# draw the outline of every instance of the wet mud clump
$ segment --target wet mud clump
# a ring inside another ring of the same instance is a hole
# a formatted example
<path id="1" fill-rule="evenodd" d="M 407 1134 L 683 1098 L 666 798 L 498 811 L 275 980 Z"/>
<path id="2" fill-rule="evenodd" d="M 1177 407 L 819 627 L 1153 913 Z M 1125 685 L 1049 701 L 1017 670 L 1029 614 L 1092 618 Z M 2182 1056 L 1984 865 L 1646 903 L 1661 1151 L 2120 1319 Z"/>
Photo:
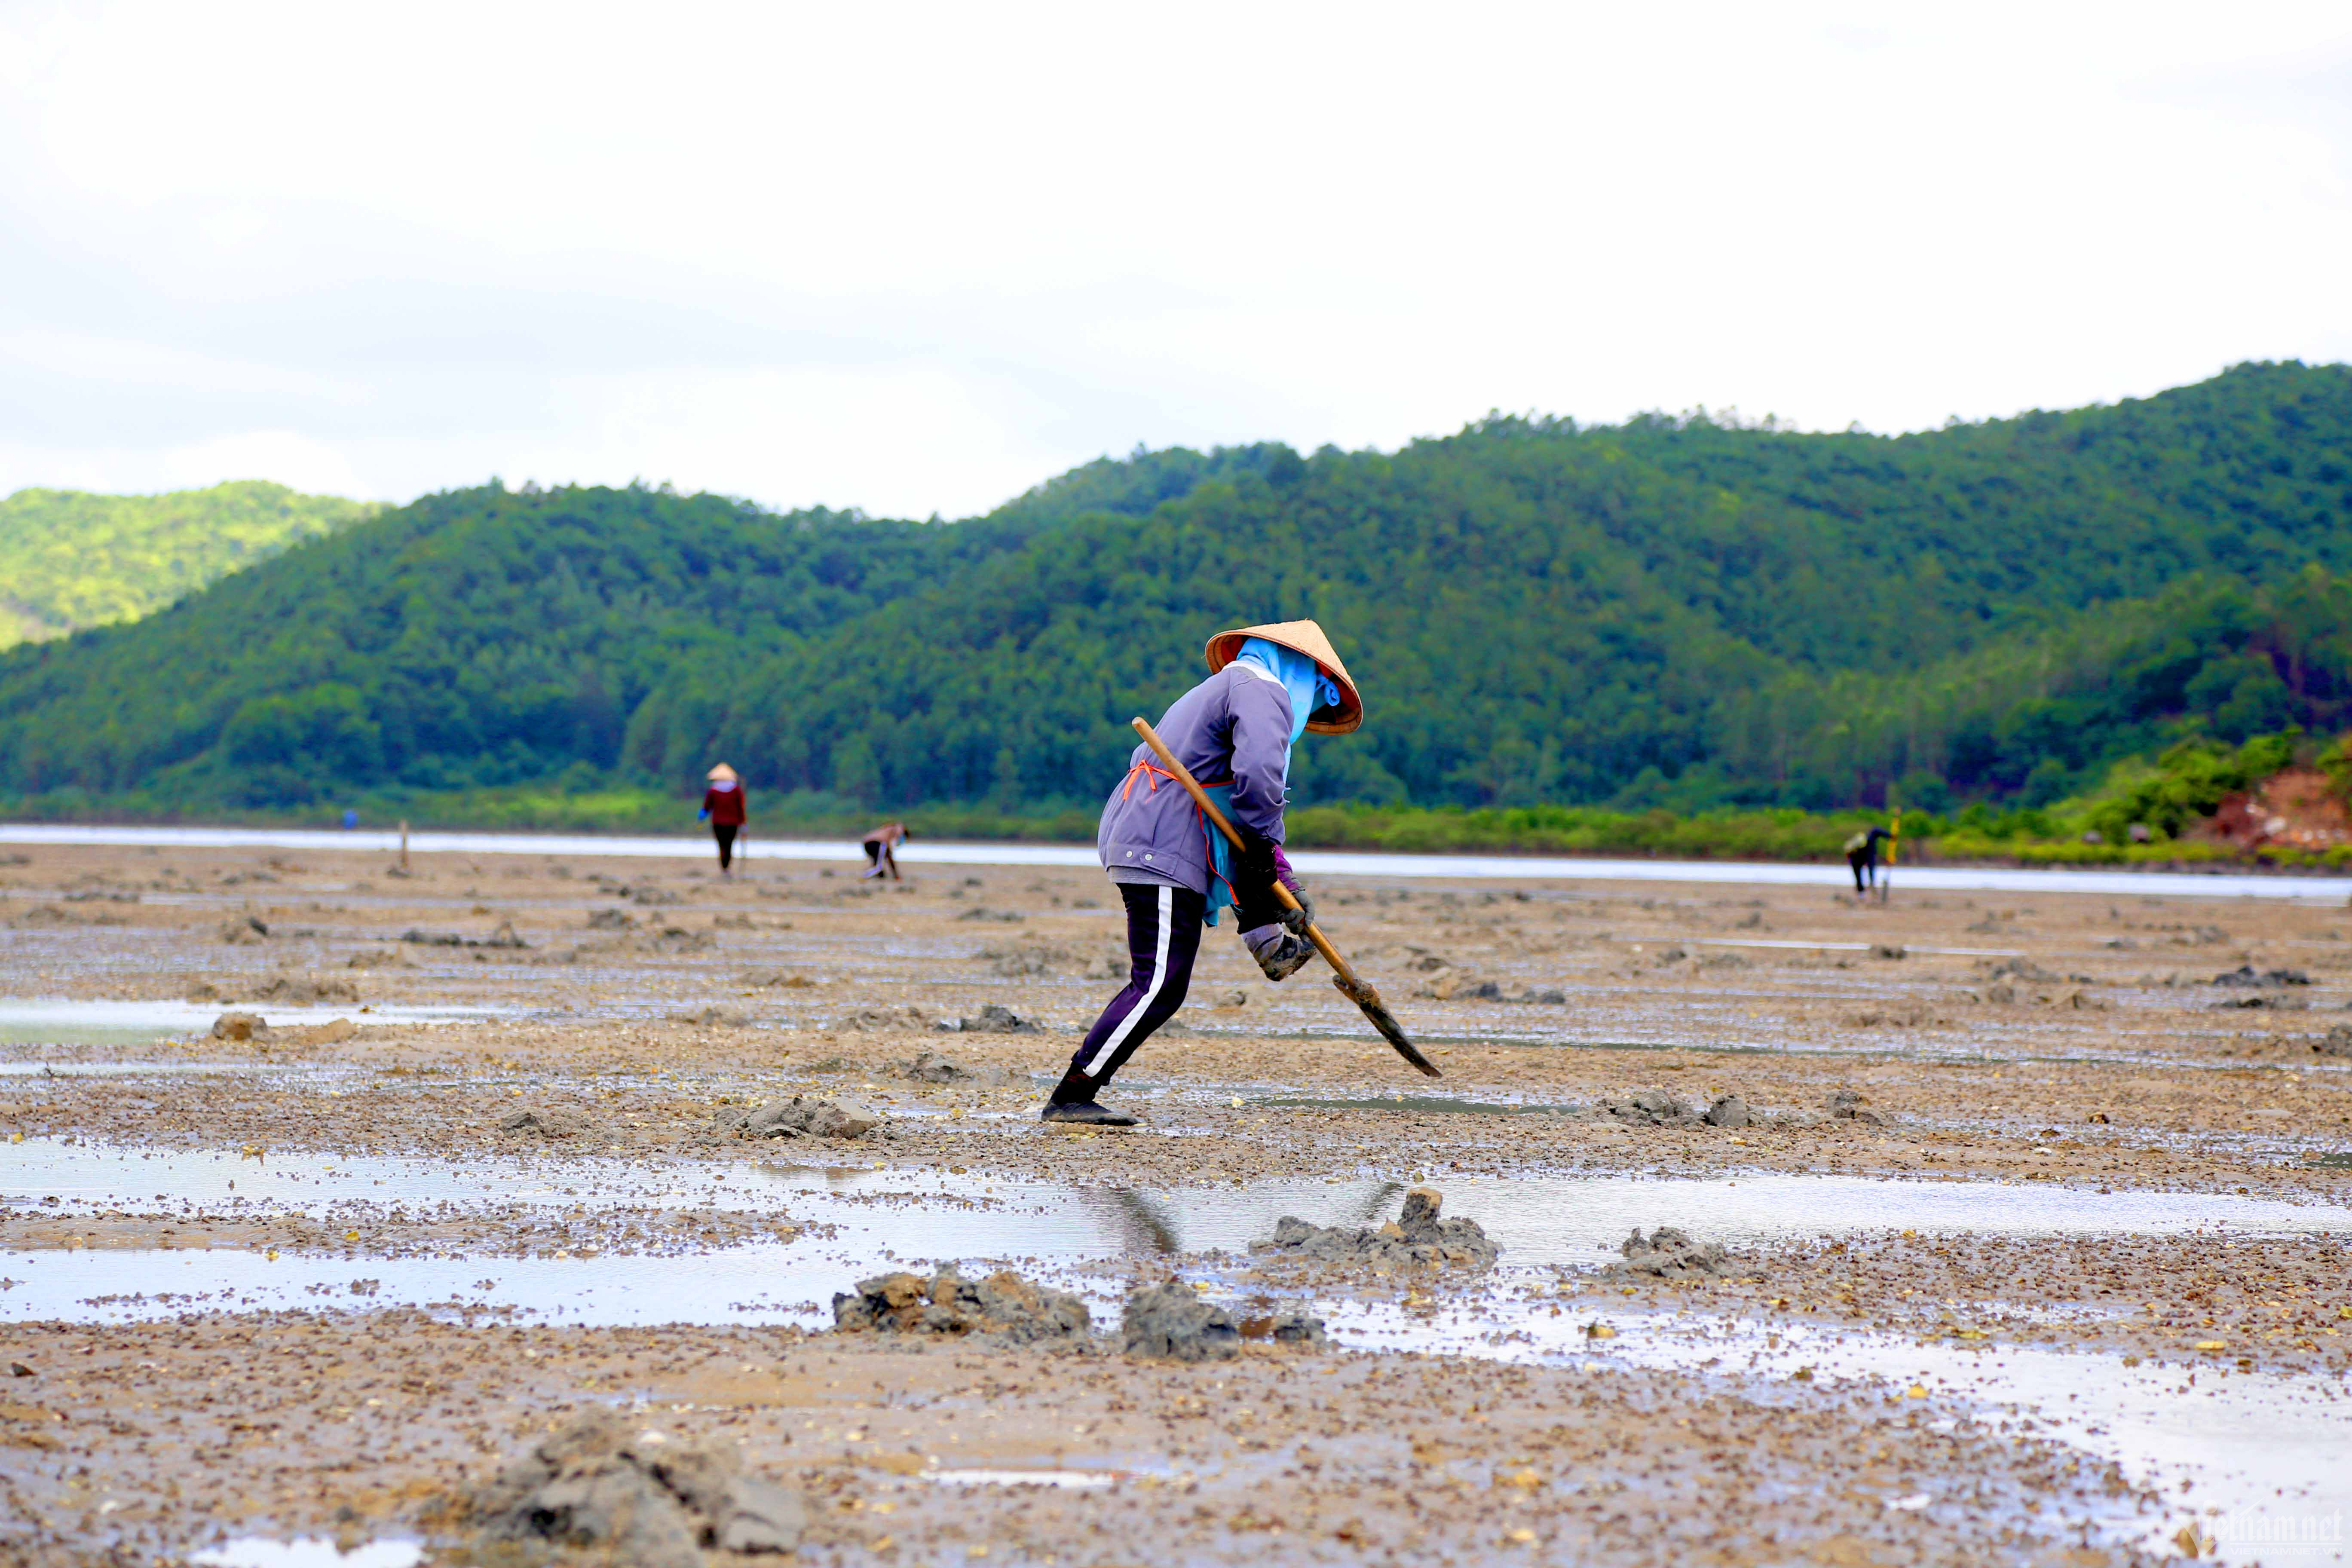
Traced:
<path id="1" fill-rule="evenodd" d="M 1890 1125 L 1890 1118 L 1884 1113 L 1868 1108 L 1867 1098 L 1853 1088 L 1838 1088 L 1826 1098 L 1825 1108 L 1832 1120 L 1848 1120 L 1873 1126 Z"/>
<path id="2" fill-rule="evenodd" d="M 939 1053 L 927 1050 L 920 1053 L 901 1069 L 901 1077 L 916 1082 L 940 1084 L 969 1081 L 975 1076 Z"/>
<path id="3" fill-rule="evenodd" d="M 556 1140 L 572 1138 L 586 1131 L 585 1120 L 575 1112 L 560 1107 L 527 1107 L 511 1111 L 499 1119 L 499 1126 L 500 1132 L 510 1135 Z"/>
<path id="4" fill-rule="evenodd" d="M 248 1000 L 278 1002 L 289 1005 L 313 1005 L 324 1003 L 359 1005 L 362 999 L 356 985 L 347 979 L 333 977 L 310 977 L 276 975 L 244 994 Z"/>
<path id="5" fill-rule="evenodd" d="M 1123 1348 L 1130 1357 L 1195 1362 L 1232 1357 L 1239 1353 L 1242 1339 L 1240 1329 L 1224 1307 L 1203 1300 L 1186 1285 L 1171 1283 L 1140 1289 L 1127 1299 L 1122 1318 Z"/>
<path id="6" fill-rule="evenodd" d="M 1720 1278 L 1736 1273 L 1735 1264 L 1720 1243 L 1694 1243 L 1683 1231 L 1672 1226 L 1659 1226 L 1646 1238 L 1637 1227 L 1620 1247 L 1621 1260 L 1609 1266 L 1606 1272 L 1621 1275 L 1643 1275 L 1664 1279 Z"/>
<path id="7" fill-rule="evenodd" d="M 1608 1115 L 1630 1125 L 1654 1127 L 1664 1126 L 1739 1128 L 1750 1125 L 1752 1118 L 1747 1103 L 1739 1096 L 1727 1094 L 1717 1098 L 1703 1110 L 1661 1088 L 1637 1090 L 1628 1097 L 1605 1097 L 1601 1105 Z"/>
<path id="8" fill-rule="evenodd" d="M 469 1514 L 486 1542 L 544 1542 L 561 1549 L 585 1550 L 606 1561 L 636 1568 L 703 1568 L 705 1548 L 740 1554 L 795 1552 L 806 1525 L 806 1505 L 799 1492 L 741 1472 L 732 1446 L 672 1444 L 656 1431 L 635 1432 L 614 1412 L 599 1409 L 578 1416 L 475 1493 Z"/>
<path id="9" fill-rule="evenodd" d="M 950 1266 L 941 1268 L 928 1282 L 913 1273 L 898 1272 L 860 1281 L 854 1291 L 835 1294 L 834 1305 L 837 1331 L 953 1336 L 983 1336 L 1015 1343 L 1086 1338 L 1091 1331 L 1091 1313 L 1080 1298 L 1039 1285 L 1005 1269 L 974 1281 Z"/>
<path id="10" fill-rule="evenodd" d="M 455 931 L 434 931 L 413 928 L 404 933 L 399 940 L 410 945 L 478 949 L 527 950 L 530 945 L 521 938 L 509 920 L 502 922 L 488 938 L 472 938 Z"/>
<path id="11" fill-rule="evenodd" d="M 1323 1348 L 1328 1342 L 1324 1322 L 1295 1309 L 1246 1316 L 1237 1321 L 1226 1308 L 1202 1300 L 1193 1289 L 1179 1282 L 1137 1289 L 1126 1300 L 1121 1323 L 1123 1349 L 1130 1358 L 1197 1362 L 1237 1355 L 1244 1342 L 1262 1342 L 1305 1349 Z"/>
<path id="12" fill-rule="evenodd" d="M 1008 1082 L 1011 1075 L 999 1068 L 967 1068 L 937 1051 L 927 1049 L 898 1069 L 898 1076 L 910 1081 L 932 1084 L 999 1085 Z"/>
<path id="13" fill-rule="evenodd" d="M 1378 1227 L 1320 1227 L 1291 1215 L 1278 1219 L 1272 1241 L 1253 1244 L 1253 1254 L 1337 1264 L 1369 1264 L 1381 1272 L 1391 1268 L 1453 1266 L 1484 1268 L 1495 1263 L 1501 1250 L 1473 1219 L 1439 1219 L 1442 1194 L 1429 1188 L 1414 1188 L 1407 1194 L 1400 1218 Z"/>
<path id="14" fill-rule="evenodd" d="M 695 1011 L 673 1015 L 674 1021 L 704 1027 L 742 1029 L 751 1027 L 753 1021 L 750 1016 L 738 1009 L 711 1005 Z"/>
<path id="15" fill-rule="evenodd" d="M 714 1131 L 719 1135 L 751 1139 L 782 1139 L 804 1137 L 857 1139 L 882 1126 L 885 1119 L 878 1113 L 854 1101 L 798 1096 L 772 1100 L 754 1110 L 722 1109 L 714 1119 Z"/>
<path id="16" fill-rule="evenodd" d="M 940 1021 L 933 1026 L 941 1032 L 1020 1034 L 1040 1034 L 1044 1032 L 1043 1025 L 1020 1016 L 1001 1005 L 990 1004 L 983 1006 L 978 1016 Z"/>
<path id="17" fill-rule="evenodd" d="M 2309 986 L 2312 982 L 2305 971 L 2278 967 L 2259 973 L 2248 963 L 2233 971 L 2215 975 L 2210 983 L 2214 986 L 2227 988 Z"/>

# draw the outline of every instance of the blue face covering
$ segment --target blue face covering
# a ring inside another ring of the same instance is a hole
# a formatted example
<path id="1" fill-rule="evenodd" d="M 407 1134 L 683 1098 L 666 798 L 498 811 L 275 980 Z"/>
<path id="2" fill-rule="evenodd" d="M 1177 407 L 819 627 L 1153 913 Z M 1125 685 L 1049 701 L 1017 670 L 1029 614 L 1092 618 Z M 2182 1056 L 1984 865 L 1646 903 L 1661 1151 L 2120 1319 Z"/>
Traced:
<path id="1" fill-rule="evenodd" d="M 1339 688 L 1309 657 L 1260 637 L 1246 639 L 1236 658 L 1236 662 L 1248 662 L 1278 679 L 1289 694 L 1292 710 L 1291 742 L 1295 743 L 1303 733 L 1311 712 L 1318 707 L 1337 704 L 1340 699 Z"/>

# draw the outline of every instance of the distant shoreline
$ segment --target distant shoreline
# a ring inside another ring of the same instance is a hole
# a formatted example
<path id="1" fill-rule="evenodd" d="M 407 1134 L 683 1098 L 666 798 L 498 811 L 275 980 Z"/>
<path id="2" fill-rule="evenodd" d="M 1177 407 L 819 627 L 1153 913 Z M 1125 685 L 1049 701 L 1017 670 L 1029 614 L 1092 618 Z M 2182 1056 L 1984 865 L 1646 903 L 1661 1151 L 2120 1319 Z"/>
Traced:
<path id="1" fill-rule="evenodd" d="M 1847 886 L 1843 863 L 1478 853 L 1436 855 L 1300 847 L 1293 859 L 1308 875 L 1445 879 L 1759 885 L 1817 884 L 1833 893 Z M 2147 866 L 2053 867 L 1913 862 L 1895 867 L 1892 884 L 1898 893 L 1929 891 L 2068 892 L 2219 897 L 2244 896 L 2336 900 L 2352 878 L 2334 871 L 2209 867 L 2175 870 Z M 316 852 L 394 853 L 400 841 L 397 828 L 0 822 L 0 845 L 85 846 L 109 847 L 273 847 Z M 626 835 L 526 831 L 472 832 L 412 828 L 409 844 L 414 854 L 568 855 L 584 858 L 703 860 L 711 854 L 708 840 L 696 834 Z M 1094 866 L 1092 844 L 935 838 L 912 841 L 900 853 L 910 868 L 930 865 Z M 855 837 L 784 837 L 752 836 L 745 862 L 863 863 Z"/>

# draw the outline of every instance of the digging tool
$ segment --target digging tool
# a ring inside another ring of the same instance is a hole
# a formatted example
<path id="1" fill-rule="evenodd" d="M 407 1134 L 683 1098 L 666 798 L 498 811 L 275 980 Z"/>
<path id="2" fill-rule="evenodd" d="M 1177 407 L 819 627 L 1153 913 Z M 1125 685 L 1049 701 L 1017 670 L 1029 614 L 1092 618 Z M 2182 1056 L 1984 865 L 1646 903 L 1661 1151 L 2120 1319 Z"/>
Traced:
<path id="1" fill-rule="evenodd" d="M 1351 1000 L 1400 1056 L 1423 1074 L 1435 1079 L 1443 1075 L 1411 1041 L 1372 986 L 1360 978 L 1317 925 L 1308 921 L 1305 934 L 1333 970 L 1334 986 Z M 1244 846 L 1237 831 L 1146 720 L 1139 716 L 1132 721 L 1134 730 L 1208 818 L 1237 851 Z M 1290 890 L 1277 880 L 1272 890 L 1282 904 L 1295 911 L 1302 907 Z"/>

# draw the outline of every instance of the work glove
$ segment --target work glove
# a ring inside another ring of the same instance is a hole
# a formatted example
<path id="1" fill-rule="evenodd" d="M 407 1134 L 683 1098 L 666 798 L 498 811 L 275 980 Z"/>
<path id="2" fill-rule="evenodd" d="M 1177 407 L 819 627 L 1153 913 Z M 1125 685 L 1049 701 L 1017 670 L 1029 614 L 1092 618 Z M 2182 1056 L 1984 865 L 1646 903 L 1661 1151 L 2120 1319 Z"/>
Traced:
<path id="1" fill-rule="evenodd" d="M 707 820 L 710 813 L 707 806 L 698 811 L 698 822 Z"/>
<path id="2" fill-rule="evenodd" d="M 1242 844 L 1233 858 L 1234 904 L 1239 926 L 1245 932 L 1284 924 L 1286 910 L 1273 891 L 1279 872 L 1278 851 L 1271 840 L 1244 829 L 1242 834 Z"/>
<path id="3" fill-rule="evenodd" d="M 1277 982 L 1285 980 L 1316 956 L 1317 949 L 1276 922 L 1244 931 L 1242 938 L 1268 980 Z"/>

